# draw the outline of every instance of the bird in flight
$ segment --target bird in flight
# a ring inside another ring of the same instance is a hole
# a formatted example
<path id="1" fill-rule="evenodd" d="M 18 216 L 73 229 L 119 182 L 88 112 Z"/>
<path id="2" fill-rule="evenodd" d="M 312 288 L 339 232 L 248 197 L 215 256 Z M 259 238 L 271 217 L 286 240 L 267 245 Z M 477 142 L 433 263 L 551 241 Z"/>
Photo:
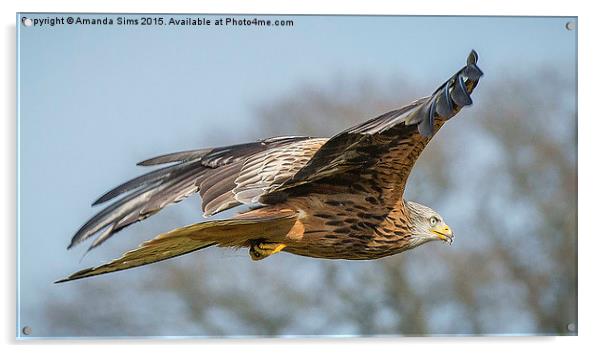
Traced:
<path id="1" fill-rule="evenodd" d="M 71 239 L 70 248 L 97 234 L 89 250 L 98 246 L 124 228 L 157 213 L 165 207 L 196 193 L 201 194 L 203 215 L 210 216 L 239 205 L 253 205 L 250 209 L 229 219 L 201 222 L 163 233 L 105 264 L 77 272 L 56 282 L 64 282 L 140 266 L 175 257 L 212 246 L 249 249 L 251 259 L 260 260 L 282 251 L 315 258 L 361 260 L 376 259 L 402 252 L 434 240 L 440 240 L 452 244 L 453 233 L 440 215 L 429 207 L 404 199 L 403 194 L 408 177 L 418 157 L 436 132 L 465 106 L 472 105 L 471 95 L 483 73 L 477 66 L 478 54 L 473 49 L 464 66 L 429 96 L 345 130 L 330 138 L 320 138 L 300 136 L 275 137 L 251 143 L 171 153 L 137 163 L 142 166 L 167 165 L 119 185 L 96 200 L 93 206 L 117 199 L 84 224 Z"/>

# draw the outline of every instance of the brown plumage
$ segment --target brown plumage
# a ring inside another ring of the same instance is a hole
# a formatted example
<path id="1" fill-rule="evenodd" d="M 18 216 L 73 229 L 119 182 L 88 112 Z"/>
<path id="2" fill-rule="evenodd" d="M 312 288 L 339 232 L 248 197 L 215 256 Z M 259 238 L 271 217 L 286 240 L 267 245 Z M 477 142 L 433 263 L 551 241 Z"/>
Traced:
<path id="1" fill-rule="evenodd" d="M 123 196 L 83 225 L 73 238 L 69 248 L 99 233 L 89 249 L 98 246 L 124 227 L 153 215 L 167 205 L 181 200 L 197 192 L 201 195 L 204 215 L 211 215 L 242 204 L 257 206 L 228 220 L 199 223 L 164 233 L 105 265 L 80 271 L 60 281 L 67 281 L 143 265 L 177 256 L 214 245 L 229 247 L 248 247 L 253 260 L 262 259 L 280 251 L 317 258 L 364 260 L 392 255 L 436 239 L 451 243 L 453 235 L 441 216 L 426 206 L 404 200 L 402 196 L 408 176 L 422 150 L 442 125 L 472 101 L 470 95 L 483 74 L 476 65 L 478 55 L 474 51 L 469 54 L 466 65 L 436 90 L 432 95 L 348 129 L 331 138 L 295 137 L 279 137 L 246 144 L 173 153 L 138 163 L 145 166 L 173 163 L 168 166 L 146 174 L 120 185 L 99 198 L 94 205 Z"/>

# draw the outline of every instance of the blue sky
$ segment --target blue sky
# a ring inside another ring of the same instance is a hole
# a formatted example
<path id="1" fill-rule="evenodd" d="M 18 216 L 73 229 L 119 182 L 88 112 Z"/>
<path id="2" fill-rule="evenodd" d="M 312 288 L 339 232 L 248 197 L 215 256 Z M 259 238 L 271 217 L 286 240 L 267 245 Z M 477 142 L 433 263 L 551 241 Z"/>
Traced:
<path id="1" fill-rule="evenodd" d="M 287 95 L 298 86 L 327 84 L 335 77 L 386 77 L 408 76 L 434 88 L 462 65 L 469 51 L 474 48 L 480 55 L 479 65 L 490 79 L 502 78 L 507 69 L 546 65 L 562 70 L 574 70 L 576 63 L 576 32 L 565 29 L 568 18 L 309 16 L 279 16 L 272 19 L 294 19 L 294 26 L 275 28 L 231 27 L 80 26 L 24 27 L 18 19 L 19 135 L 19 224 L 20 312 L 22 320 L 35 320 L 33 314 L 42 304 L 45 294 L 59 294 L 66 290 L 51 284 L 53 280 L 76 270 L 115 256 L 118 252 L 112 245 L 91 253 L 80 263 L 81 249 L 68 252 L 64 249 L 76 229 L 96 212 L 89 205 L 98 196 L 113 186 L 141 172 L 135 163 L 148 157 L 167 152 L 247 141 L 262 137 L 253 128 L 253 107 Z M 167 224 L 186 224 L 200 220 L 195 211 L 196 199 L 172 208 L 159 216 Z M 126 243 L 133 246 L 142 239 L 127 240 L 127 229 L 113 240 L 124 249 Z M 45 14 L 24 14 L 30 18 L 45 18 Z M 212 19 L 228 16 L 200 16 Z"/>

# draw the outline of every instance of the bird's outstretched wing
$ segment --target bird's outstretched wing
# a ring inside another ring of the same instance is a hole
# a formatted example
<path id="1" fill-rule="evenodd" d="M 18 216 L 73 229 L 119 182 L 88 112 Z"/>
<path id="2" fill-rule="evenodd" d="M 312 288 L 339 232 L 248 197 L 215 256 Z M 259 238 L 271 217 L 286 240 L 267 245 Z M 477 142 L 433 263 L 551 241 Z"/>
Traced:
<path id="1" fill-rule="evenodd" d="M 387 173 L 396 176 L 393 187 L 402 191 L 414 163 L 428 142 L 445 121 L 457 114 L 463 107 L 472 104 L 471 94 L 483 73 L 476 65 L 478 57 L 474 49 L 467 58 L 467 64 L 436 90 L 431 96 L 420 99 L 402 108 L 389 112 L 344 131 L 328 140 L 314 155 L 305 166 L 281 186 L 274 189 L 274 193 L 286 192 L 293 188 L 313 183 L 324 179 L 353 173 L 357 174 L 374 172 L 374 168 L 380 168 L 379 163 L 389 163 Z"/>
<path id="2" fill-rule="evenodd" d="M 144 219 L 158 212 L 166 206 L 180 201 L 196 192 L 200 193 L 203 202 L 202 208 L 206 215 L 211 215 L 241 204 L 253 203 L 262 194 L 281 184 L 297 172 L 311 157 L 327 139 L 293 136 L 295 137 L 275 137 L 256 142 L 209 149 L 204 149 L 174 153 L 153 158 L 137 163 L 146 166 L 168 163 L 173 164 L 135 178 L 120 185 L 101 196 L 93 205 L 97 205 L 121 197 L 98 213 L 82 226 L 73 237 L 69 248 L 99 233 L 90 249 L 101 244 L 117 232 L 131 224 Z"/>
<path id="3" fill-rule="evenodd" d="M 295 224 L 297 219 L 297 213 L 291 210 L 280 210 L 279 212 L 267 213 L 259 217 L 252 217 L 224 220 L 211 221 L 189 225 L 159 235 L 152 239 L 141 244 L 135 249 L 127 252 L 117 259 L 111 261 L 100 266 L 84 269 L 54 283 L 59 283 L 127 269 L 165 260 L 209 247 L 214 245 L 228 247 L 236 247 L 249 246 L 250 242 L 258 238 L 265 239 L 276 242 L 282 241 Z"/>

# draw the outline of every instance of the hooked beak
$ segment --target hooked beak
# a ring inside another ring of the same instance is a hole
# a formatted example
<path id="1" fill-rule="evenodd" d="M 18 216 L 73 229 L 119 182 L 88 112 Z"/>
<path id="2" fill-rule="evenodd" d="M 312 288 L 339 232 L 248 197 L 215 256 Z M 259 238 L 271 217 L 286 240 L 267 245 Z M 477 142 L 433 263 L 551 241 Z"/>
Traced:
<path id="1" fill-rule="evenodd" d="M 453 242 L 453 233 L 449 226 L 445 225 L 432 229 L 431 232 L 432 232 L 441 240 L 446 242 L 451 245 Z"/>

